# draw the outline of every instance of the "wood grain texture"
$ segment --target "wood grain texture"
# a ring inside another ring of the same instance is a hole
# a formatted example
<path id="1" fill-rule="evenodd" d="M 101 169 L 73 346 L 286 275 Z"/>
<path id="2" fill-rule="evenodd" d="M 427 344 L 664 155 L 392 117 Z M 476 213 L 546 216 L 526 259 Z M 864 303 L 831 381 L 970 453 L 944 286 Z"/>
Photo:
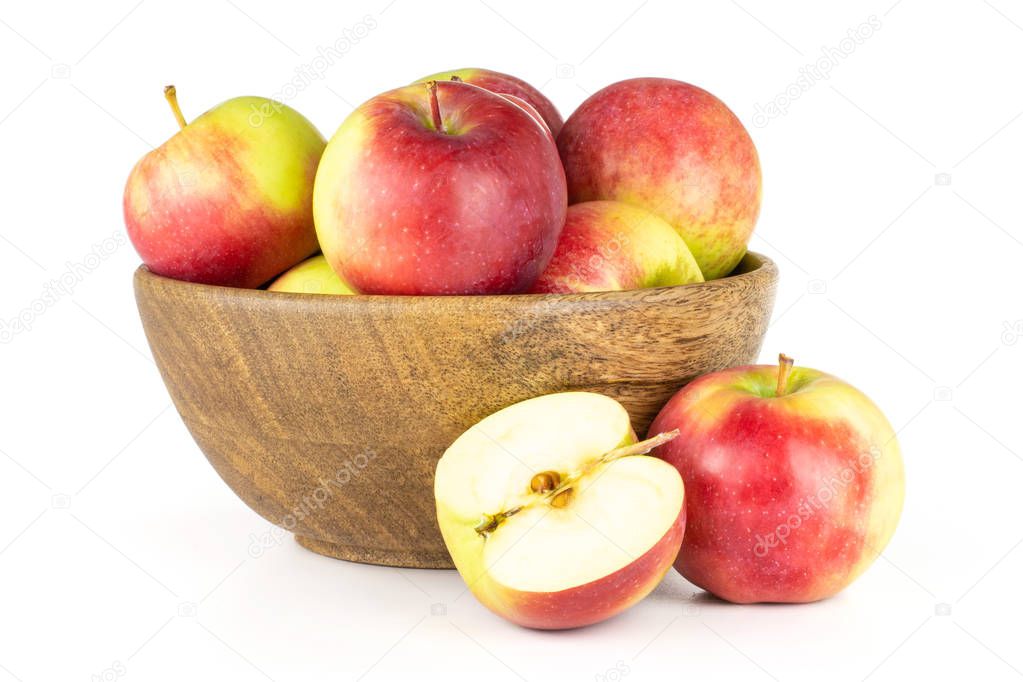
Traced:
<path id="1" fill-rule="evenodd" d="M 325 296 L 215 287 L 170 280 L 139 268 L 135 275 L 136 299 L 149 344 L 175 406 L 192 435 L 220 476 L 246 504 L 270 521 L 295 533 L 302 545 L 319 553 L 350 560 L 408 567 L 451 567 L 436 521 L 432 487 L 435 463 L 454 438 L 485 416 L 517 401 L 547 393 L 571 390 L 597 391 L 623 402 L 641 436 L 663 403 L 680 387 L 700 374 L 756 361 L 774 301 L 777 273 L 774 262 L 751 252 L 731 277 L 698 284 L 666 288 L 583 294 L 456 297 Z"/>

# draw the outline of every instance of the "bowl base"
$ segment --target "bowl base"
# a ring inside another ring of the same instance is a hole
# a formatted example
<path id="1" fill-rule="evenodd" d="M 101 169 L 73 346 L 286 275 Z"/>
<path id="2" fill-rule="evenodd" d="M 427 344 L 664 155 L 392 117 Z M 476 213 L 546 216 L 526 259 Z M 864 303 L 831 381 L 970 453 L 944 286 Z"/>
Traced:
<path id="1" fill-rule="evenodd" d="M 296 542 L 303 547 L 318 554 L 338 559 L 360 563 L 405 568 L 450 569 L 454 567 L 450 557 L 446 552 L 439 554 L 405 551 L 393 551 L 331 543 L 301 535 L 295 535 Z"/>

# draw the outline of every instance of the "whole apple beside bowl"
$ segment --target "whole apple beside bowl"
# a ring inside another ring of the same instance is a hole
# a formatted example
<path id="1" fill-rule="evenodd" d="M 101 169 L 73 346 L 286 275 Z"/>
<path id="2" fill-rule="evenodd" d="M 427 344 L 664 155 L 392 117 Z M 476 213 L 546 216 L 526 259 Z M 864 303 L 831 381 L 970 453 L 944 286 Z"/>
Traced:
<path id="1" fill-rule="evenodd" d="M 659 447 L 655 453 L 676 467 L 686 482 L 689 526 L 675 567 L 691 582 L 731 602 L 809 602 L 832 596 L 855 580 L 878 557 L 894 533 L 902 508 L 905 485 L 902 458 L 893 428 L 873 402 L 853 386 L 817 370 L 795 366 L 784 354 L 778 365 L 737 367 L 704 376 L 688 384 L 665 405 L 649 430 L 679 429 L 680 437 Z"/>

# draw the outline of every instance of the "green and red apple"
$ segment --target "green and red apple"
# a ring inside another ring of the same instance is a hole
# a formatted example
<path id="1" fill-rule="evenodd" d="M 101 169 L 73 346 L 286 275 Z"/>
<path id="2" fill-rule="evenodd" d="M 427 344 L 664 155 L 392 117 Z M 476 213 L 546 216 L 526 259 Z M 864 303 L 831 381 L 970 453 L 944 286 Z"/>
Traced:
<path id="1" fill-rule="evenodd" d="M 530 105 L 542 118 L 553 135 L 557 136 L 564 122 L 562 117 L 553 103 L 536 88 L 523 80 L 508 74 L 480 68 L 465 68 L 437 73 L 417 81 L 421 83 L 446 80 L 457 79 L 502 95 L 509 95 Z"/>
<path id="2" fill-rule="evenodd" d="M 164 144 L 145 155 L 132 170 L 124 192 L 123 207 L 128 236 L 147 267 L 155 273 L 181 280 L 237 287 L 257 287 L 318 250 L 311 208 L 313 181 L 326 140 L 307 119 L 291 108 L 271 100 L 254 97 L 238 97 L 224 102 L 187 124 L 178 107 L 175 89 L 170 85 L 165 91 L 181 129 Z"/>
<path id="3" fill-rule="evenodd" d="M 270 291 L 315 294 L 350 295 L 358 293 L 335 273 L 323 255 L 318 254 L 294 266 L 274 280 L 267 289 Z"/>
<path id="4" fill-rule="evenodd" d="M 462 81 L 432 81 L 388 91 L 362 104 L 343 123 L 327 146 L 316 179 L 312 205 L 321 249 L 334 270 L 360 292 L 370 294 L 492 294 L 525 292 L 536 280 L 552 256 L 565 219 L 567 200 L 564 174 L 553 139 L 528 111 L 497 94 Z"/>
<path id="5" fill-rule="evenodd" d="M 556 138 L 567 176 L 570 203 L 598 200 L 617 200 L 645 208 L 667 220 L 683 237 L 707 281 L 729 274 L 742 259 L 759 213 L 761 198 L 761 173 L 757 152 L 747 130 L 723 102 L 709 92 L 683 82 L 661 78 L 638 78 L 615 83 L 590 96 L 569 118 Z"/>
<path id="6" fill-rule="evenodd" d="M 637 443 L 627 412 L 617 401 L 595 393 L 576 392 L 547 395 L 520 402 L 489 416 L 461 435 L 442 456 L 436 469 L 435 494 L 439 526 L 454 564 L 474 595 L 492 611 L 522 626 L 543 629 L 573 628 L 602 621 L 635 604 L 655 588 L 676 557 L 685 530 L 685 509 L 682 479 L 671 465 L 644 454 L 657 444 L 669 441 L 676 433 L 658 434 L 653 440 Z"/>
<path id="7" fill-rule="evenodd" d="M 669 223 L 648 211 L 625 203 L 612 201 L 593 201 L 571 205 L 554 256 L 531 290 L 535 293 L 562 293 L 622 290 L 686 284 L 704 281 L 700 269 L 684 241 Z"/>
<path id="8" fill-rule="evenodd" d="M 904 468 L 894 430 L 879 409 L 861 392 L 841 380 L 817 370 L 791 366 L 791 360 L 782 355 L 779 366 L 745 366 L 704 375 L 683 388 L 665 405 L 650 427 L 651 434 L 677 428 L 681 435 L 653 452 L 676 467 L 686 483 L 687 531 L 675 566 L 689 581 L 730 602 L 811 602 L 836 594 L 863 573 L 880 554 L 895 531 L 904 499 Z"/>

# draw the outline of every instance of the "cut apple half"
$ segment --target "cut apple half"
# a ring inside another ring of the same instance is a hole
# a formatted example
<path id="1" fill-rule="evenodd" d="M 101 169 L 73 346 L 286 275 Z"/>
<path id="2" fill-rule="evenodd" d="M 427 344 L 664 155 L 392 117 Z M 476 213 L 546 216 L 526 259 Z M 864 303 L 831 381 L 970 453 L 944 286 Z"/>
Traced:
<path id="1" fill-rule="evenodd" d="M 638 444 L 625 409 L 613 399 L 595 393 L 573 392 L 548 395 L 517 403 L 484 419 L 460 436 L 443 455 L 436 470 L 435 493 L 439 525 L 454 563 L 475 596 L 491 610 L 521 625 L 549 630 L 576 627 L 604 620 L 638 602 L 654 588 L 674 561 L 682 540 L 685 520 L 683 483 L 675 468 L 645 453 L 676 436 L 677 432 L 660 434 Z"/>

